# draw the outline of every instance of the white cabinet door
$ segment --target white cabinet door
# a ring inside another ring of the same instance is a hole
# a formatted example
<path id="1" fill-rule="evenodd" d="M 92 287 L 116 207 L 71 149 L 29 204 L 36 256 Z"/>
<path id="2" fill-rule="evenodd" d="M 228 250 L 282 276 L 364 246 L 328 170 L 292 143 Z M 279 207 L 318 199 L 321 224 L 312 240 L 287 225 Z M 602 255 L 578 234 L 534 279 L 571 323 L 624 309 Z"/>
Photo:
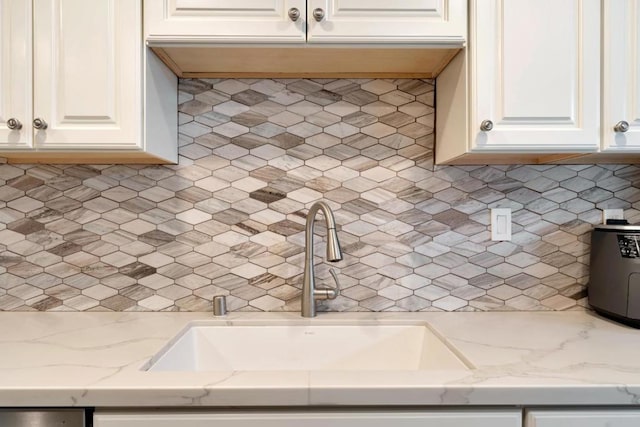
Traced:
<path id="1" fill-rule="evenodd" d="M 466 38 L 466 22 L 467 0 L 408 0 L 400 1 L 378 0 L 308 0 L 307 12 L 309 25 L 307 38 L 309 42 L 326 43 L 390 43 L 441 42 L 463 43 Z"/>
<path id="2" fill-rule="evenodd" d="M 600 145 L 600 8 L 601 0 L 560 1 L 554 0 L 479 0 L 472 2 L 470 39 L 471 55 L 471 110 L 470 115 L 471 151 L 526 152 L 565 152 L 596 151 Z M 481 131 L 481 122 L 492 121 L 493 130 Z"/>
<path id="3" fill-rule="evenodd" d="M 31 16 L 32 2 L 23 0 L 0 0 L 0 149 L 29 149 L 31 145 L 31 99 L 32 77 L 31 35 L 32 25 Z M 7 122 L 11 119 L 17 120 L 22 125 L 21 129 L 9 129 Z"/>
<path id="4" fill-rule="evenodd" d="M 52 0 L 39 2 L 34 10 L 34 117 L 45 121 L 49 127 L 35 132 L 35 145 L 37 149 L 55 150 L 128 149 L 139 149 L 142 144 L 142 113 L 141 2 L 128 0 L 95 1 L 79 0 Z"/>
<path id="5" fill-rule="evenodd" d="M 603 151 L 614 152 L 640 152 L 640 32 L 638 28 L 640 24 L 640 1 L 636 0 L 604 1 L 603 6 L 604 17 L 603 40 L 603 142 L 602 146 Z M 622 132 L 615 130 L 617 124 L 622 121 L 627 122 L 629 126 L 628 131 Z"/>
<path id="6" fill-rule="evenodd" d="M 305 0 L 145 0 L 145 34 L 147 40 L 157 41 L 165 40 L 192 42 L 206 41 L 211 42 L 252 43 L 291 42 L 301 43 L 305 42 L 306 4 Z M 289 17 L 289 10 L 296 8 L 301 15 L 295 21 Z"/>
<path id="7" fill-rule="evenodd" d="M 522 416 L 519 410 L 491 411 L 458 410 L 460 411 L 417 411 L 359 412 L 355 411 L 333 412 L 267 412 L 225 413 L 161 412 L 115 413 L 95 411 L 94 418 L 94 427 L 301 427 L 440 427 L 521 427 Z"/>
<path id="8" fill-rule="evenodd" d="M 604 410 L 577 410 L 539 410 L 529 411 L 526 415 L 525 427 L 636 427 L 640 425 L 640 410 L 636 409 L 630 410 L 602 409 Z"/>

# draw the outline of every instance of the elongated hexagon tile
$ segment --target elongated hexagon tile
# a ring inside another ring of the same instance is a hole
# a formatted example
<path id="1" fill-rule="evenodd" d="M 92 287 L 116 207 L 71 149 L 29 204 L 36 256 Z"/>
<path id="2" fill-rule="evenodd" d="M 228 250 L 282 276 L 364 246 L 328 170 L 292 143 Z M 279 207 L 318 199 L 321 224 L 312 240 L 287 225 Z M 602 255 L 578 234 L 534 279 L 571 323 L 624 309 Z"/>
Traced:
<path id="1" fill-rule="evenodd" d="M 0 163 L 0 310 L 210 310 L 212 295 L 227 294 L 230 310 L 299 310 L 306 208 L 319 199 L 332 205 L 345 258 L 337 265 L 346 293 L 337 300 L 319 306 L 319 310 L 386 310 L 391 311 L 448 310 L 571 310 L 585 305 L 585 285 L 588 281 L 589 232 L 601 219 L 601 208 L 624 208 L 629 219 L 640 221 L 640 169 L 636 166 L 583 165 L 433 166 L 434 81 L 410 79 L 199 79 L 179 81 L 180 164 L 175 166 L 116 165 L 26 165 L 18 167 Z M 513 234 L 511 242 L 491 242 L 489 208 L 506 207 L 513 209 Z M 328 266 L 317 256 L 317 275 L 320 280 L 329 280 Z M 322 221 L 317 221 L 316 234 L 326 235 Z M 325 244 L 318 237 L 316 250 L 320 256 Z"/>

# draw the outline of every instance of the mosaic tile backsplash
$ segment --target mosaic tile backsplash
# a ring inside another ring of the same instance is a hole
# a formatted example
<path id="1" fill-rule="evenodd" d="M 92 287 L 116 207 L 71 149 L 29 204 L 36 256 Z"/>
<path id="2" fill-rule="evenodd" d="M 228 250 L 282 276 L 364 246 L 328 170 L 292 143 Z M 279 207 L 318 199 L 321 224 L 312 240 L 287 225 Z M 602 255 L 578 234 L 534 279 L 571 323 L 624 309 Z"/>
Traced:
<path id="1" fill-rule="evenodd" d="M 566 310 L 585 306 L 585 284 L 588 278 L 589 230 L 600 221 L 602 208 L 624 208 L 630 222 L 639 222 L 640 168 L 631 165 L 433 167 L 434 82 L 430 80 L 180 80 L 180 165 L 172 166 L 0 165 L 0 310 L 155 311 L 209 311 L 213 295 L 227 294 L 229 310 L 299 311 L 304 250 L 305 210 L 316 200 L 326 200 L 335 212 L 345 260 L 331 266 L 338 269 L 344 292 L 338 299 L 322 304 L 321 309 L 343 311 L 498 310 Z M 513 208 L 513 241 L 491 242 L 488 224 L 490 207 Z M 317 278 L 329 282 L 328 266 L 322 261 L 322 238 L 317 239 Z M 318 235 L 325 234 L 318 220 Z"/>

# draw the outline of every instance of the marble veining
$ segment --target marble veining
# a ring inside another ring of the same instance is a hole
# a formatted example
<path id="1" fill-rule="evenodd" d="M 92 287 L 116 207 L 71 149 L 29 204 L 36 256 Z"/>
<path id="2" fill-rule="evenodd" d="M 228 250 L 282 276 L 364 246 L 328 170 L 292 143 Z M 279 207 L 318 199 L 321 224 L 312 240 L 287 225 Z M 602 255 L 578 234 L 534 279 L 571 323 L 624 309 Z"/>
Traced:
<path id="1" fill-rule="evenodd" d="M 512 312 L 508 313 L 322 313 L 316 319 L 304 320 L 296 313 L 232 313 L 222 321 L 202 313 L 1 313 L 0 323 L 0 406 L 183 406 L 429 405 L 638 405 L 640 401 L 640 331 L 602 319 L 590 312 Z M 476 368 L 469 370 L 403 371 L 258 371 L 148 372 L 142 369 L 151 357 L 191 322 L 220 325 L 313 324 L 355 324 L 359 322 L 393 324 L 427 324 Z"/>

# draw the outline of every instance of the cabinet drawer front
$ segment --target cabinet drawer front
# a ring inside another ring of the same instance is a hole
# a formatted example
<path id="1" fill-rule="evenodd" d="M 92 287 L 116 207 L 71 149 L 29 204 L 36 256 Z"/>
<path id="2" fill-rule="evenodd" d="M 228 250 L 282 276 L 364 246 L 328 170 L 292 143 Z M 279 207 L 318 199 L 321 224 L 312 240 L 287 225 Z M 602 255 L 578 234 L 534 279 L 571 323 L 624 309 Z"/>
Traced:
<path id="1" fill-rule="evenodd" d="M 306 4 L 305 0 L 145 0 L 145 35 L 148 41 L 160 41 L 164 39 L 197 42 L 201 41 L 239 43 L 289 42 L 304 42 Z M 291 8 L 298 8 L 301 17 L 294 21 L 288 15 Z"/>
<path id="2" fill-rule="evenodd" d="M 529 411 L 526 416 L 525 427 L 636 427 L 640 425 L 640 410 L 622 410 L 618 409 L 602 410 L 593 411 L 576 409 L 577 410 L 567 410 Z"/>
<path id="3" fill-rule="evenodd" d="M 503 151 L 594 151 L 599 147 L 600 91 L 600 0 L 569 1 L 543 0 L 479 0 L 473 3 L 471 38 L 477 41 L 471 47 L 471 85 L 474 91 L 471 118 L 471 149 L 478 151 L 494 150 Z M 481 130 L 481 123 L 486 120 L 492 121 L 493 130 Z"/>
<path id="4" fill-rule="evenodd" d="M 97 411 L 94 415 L 94 427 L 295 427 L 303 426 L 308 427 L 473 427 L 521 427 L 521 412 L 516 410 L 494 411 L 461 411 L 438 411 L 358 412 L 291 412 L 201 413 L 187 412 L 181 413 L 167 412 L 114 413 Z"/>

